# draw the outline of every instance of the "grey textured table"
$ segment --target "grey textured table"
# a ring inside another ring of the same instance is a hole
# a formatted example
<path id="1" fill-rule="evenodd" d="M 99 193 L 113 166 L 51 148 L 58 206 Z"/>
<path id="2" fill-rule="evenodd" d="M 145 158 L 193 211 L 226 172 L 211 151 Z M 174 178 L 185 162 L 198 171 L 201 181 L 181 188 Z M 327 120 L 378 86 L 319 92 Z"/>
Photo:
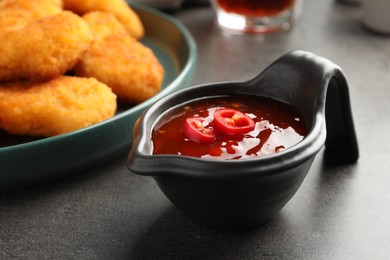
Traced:
<path id="1" fill-rule="evenodd" d="M 193 84 L 216 81 L 235 80 L 246 80 L 255 76 L 274 60 L 288 51 L 299 49 L 311 51 L 332 60 L 343 68 L 349 81 L 352 106 L 362 156 L 357 164 L 340 167 L 324 167 L 322 152 L 317 157 L 308 175 L 297 194 L 275 218 L 265 225 L 251 231 L 230 233 L 207 230 L 191 222 L 168 201 L 151 178 L 138 176 L 128 172 L 126 166 L 127 150 L 114 159 L 78 175 L 22 189 L 0 193 L 0 259 L 7 259 L 233 259 L 390 259 L 390 108 L 390 37 L 370 34 L 361 27 L 359 8 L 337 4 L 330 0 L 306 0 L 300 21 L 292 31 L 263 37 L 235 36 L 224 34 L 214 25 L 214 14 L 208 6 L 187 7 L 171 14 L 190 29 L 198 45 L 198 67 Z"/>

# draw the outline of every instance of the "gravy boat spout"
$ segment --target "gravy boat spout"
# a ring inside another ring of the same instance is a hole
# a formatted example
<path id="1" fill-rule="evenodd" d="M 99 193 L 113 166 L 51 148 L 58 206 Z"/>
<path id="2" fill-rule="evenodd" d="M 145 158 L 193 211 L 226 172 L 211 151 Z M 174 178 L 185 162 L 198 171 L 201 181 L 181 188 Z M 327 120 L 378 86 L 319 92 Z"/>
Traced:
<path id="1" fill-rule="evenodd" d="M 352 117 L 347 81 L 341 69 L 331 61 L 311 53 L 303 51 L 294 51 L 279 58 L 254 79 L 244 82 L 224 82 L 200 85 L 178 91 L 162 98 L 146 110 L 139 118 L 134 128 L 134 140 L 129 154 L 128 167 L 134 173 L 153 177 L 162 191 L 183 213 L 196 222 L 210 228 L 222 230 L 240 230 L 254 227 L 272 218 L 294 195 L 304 180 L 317 153 L 325 146 L 326 160 L 343 164 L 356 162 L 359 156 L 358 145 Z M 198 98 L 226 95 L 230 96 L 239 94 L 268 97 L 290 104 L 301 112 L 310 130 L 302 141 L 291 147 L 275 154 L 240 160 L 224 160 L 204 159 L 187 156 L 173 155 L 153 155 L 153 144 L 151 137 L 153 129 L 166 112 L 179 105 Z"/>

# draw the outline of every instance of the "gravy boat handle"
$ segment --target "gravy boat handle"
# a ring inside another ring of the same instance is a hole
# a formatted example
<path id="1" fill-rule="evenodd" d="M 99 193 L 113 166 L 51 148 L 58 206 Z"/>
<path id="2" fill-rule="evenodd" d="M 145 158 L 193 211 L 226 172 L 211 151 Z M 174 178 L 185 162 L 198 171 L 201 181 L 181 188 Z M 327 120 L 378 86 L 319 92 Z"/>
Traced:
<path id="1" fill-rule="evenodd" d="M 351 163 L 356 162 L 359 157 L 359 148 L 352 115 L 348 85 L 346 78 L 341 68 L 329 60 L 306 51 L 294 51 L 284 55 L 278 59 L 267 68 L 259 75 L 245 84 L 250 88 L 255 88 L 260 85 L 260 94 L 280 99 L 291 104 L 299 109 L 309 121 L 309 127 L 314 130 L 317 124 L 321 124 L 321 131 L 326 133 L 325 148 L 325 157 L 328 163 L 338 164 Z M 246 92 L 244 86 L 241 92 Z"/>

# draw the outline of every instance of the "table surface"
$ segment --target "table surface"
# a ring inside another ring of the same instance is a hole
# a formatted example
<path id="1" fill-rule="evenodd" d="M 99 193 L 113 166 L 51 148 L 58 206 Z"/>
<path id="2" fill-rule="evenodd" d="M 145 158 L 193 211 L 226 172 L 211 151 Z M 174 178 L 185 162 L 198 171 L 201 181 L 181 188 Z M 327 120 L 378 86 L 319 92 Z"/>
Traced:
<path id="1" fill-rule="evenodd" d="M 193 35 L 198 45 L 198 66 L 193 84 L 220 81 L 251 79 L 282 54 L 297 49 L 310 51 L 329 59 L 342 67 L 349 81 L 352 107 L 360 148 L 360 158 L 357 164 L 335 167 L 324 167 L 323 162 L 323 151 L 318 154 L 305 180 L 297 193 L 275 218 L 266 224 L 255 229 L 243 232 L 219 232 L 206 229 L 191 222 L 166 199 L 152 178 L 139 176 L 128 172 L 126 165 L 127 150 L 114 159 L 77 175 L 25 188 L 0 193 L 0 259 L 163 259 L 167 258 L 190 259 L 260 259 L 264 258 L 307 259 L 390 259 L 390 123 L 388 103 L 390 99 L 390 37 L 372 34 L 364 29 L 360 21 L 361 7 L 338 4 L 330 0 L 307 0 L 304 4 L 301 18 L 292 31 L 263 36 L 234 36 L 225 34 L 216 27 L 214 14 L 209 6 L 188 6 L 170 14 L 185 25 Z"/>

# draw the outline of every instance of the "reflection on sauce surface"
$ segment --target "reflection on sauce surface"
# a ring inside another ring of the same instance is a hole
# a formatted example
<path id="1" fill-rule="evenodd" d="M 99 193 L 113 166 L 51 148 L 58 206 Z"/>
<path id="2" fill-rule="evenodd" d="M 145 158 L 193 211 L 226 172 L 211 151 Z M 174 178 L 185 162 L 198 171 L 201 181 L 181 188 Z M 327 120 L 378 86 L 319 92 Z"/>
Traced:
<path id="1" fill-rule="evenodd" d="M 235 96 L 213 97 L 190 102 L 167 113 L 157 124 L 152 134 L 153 148 L 153 154 L 168 154 L 183 155 L 204 158 L 226 160 L 250 158 L 260 156 L 276 153 L 288 148 L 300 142 L 307 134 L 308 130 L 302 115 L 294 107 L 273 99 L 256 96 L 252 96 L 237 95 Z M 219 132 L 215 127 L 214 120 L 214 112 L 222 108 L 231 108 L 239 111 L 245 114 L 254 120 L 255 126 L 252 131 L 242 134 L 236 134 L 232 135 Z M 196 116 L 202 118 L 206 123 L 207 127 L 216 131 L 217 138 L 210 143 L 202 144 L 192 141 L 183 135 L 183 129 L 187 118 Z"/>

